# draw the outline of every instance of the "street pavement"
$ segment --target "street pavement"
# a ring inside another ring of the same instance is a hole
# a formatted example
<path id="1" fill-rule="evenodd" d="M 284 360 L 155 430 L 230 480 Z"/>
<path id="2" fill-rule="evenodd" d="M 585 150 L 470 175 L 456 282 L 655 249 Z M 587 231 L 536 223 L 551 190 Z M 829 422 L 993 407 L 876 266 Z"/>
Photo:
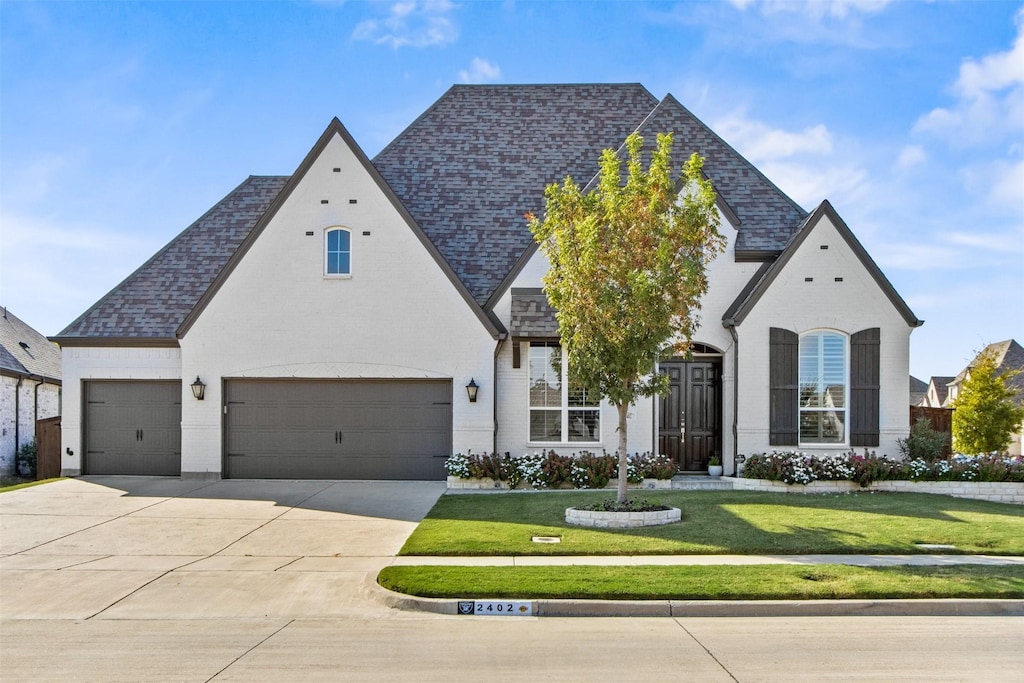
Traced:
<path id="1" fill-rule="evenodd" d="M 394 558 L 404 540 L 444 490 L 441 482 L 182 481 L 178 479 L 92 477 L 66 480 L 0 495 L 0 681 L 135 681 L 542 680 L 565 681 L 680 679 L 701 681 L 834 680 L 1024 681 L 1024 617 L 729 617 L 601 618 L 450 616 L 426 611 L 394 609 L 373 578 L 384 565 L 410 560 Z"/>

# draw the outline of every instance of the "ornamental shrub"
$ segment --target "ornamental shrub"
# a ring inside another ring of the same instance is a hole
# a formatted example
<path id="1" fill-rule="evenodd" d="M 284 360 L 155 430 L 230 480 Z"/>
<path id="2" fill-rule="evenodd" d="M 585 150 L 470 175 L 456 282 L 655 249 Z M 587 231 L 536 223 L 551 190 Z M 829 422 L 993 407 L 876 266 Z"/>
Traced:
<path id="1" fill-rule="evenodd" d="M 897 439 L 897 444 L 900 451 L 906 458 L 915 459 L 921 459 L 931 463 L 942 458 L 949 444 L 948 435 L 932 429 L 930 422 L 925 418 L 919 418 L 911 428 L 908 437 L 904 439 Z"/>

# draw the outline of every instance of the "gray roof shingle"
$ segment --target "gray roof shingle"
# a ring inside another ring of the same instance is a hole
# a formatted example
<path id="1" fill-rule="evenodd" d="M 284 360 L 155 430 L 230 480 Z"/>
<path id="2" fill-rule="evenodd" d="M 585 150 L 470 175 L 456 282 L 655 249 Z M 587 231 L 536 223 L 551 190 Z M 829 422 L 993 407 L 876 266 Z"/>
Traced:
<path id="1" fill-rule="evenodd" d="M 152 339 L 174 339 L 177 329 L 281 190 L 288 178 L 279 176 L 265 177 L 251 176 L 58 335 L 57 339 L 106 337 Z"/>
<path id="2" fill-rule="evenodd" d="M 705 171 L 740 223 L 737 250 L 773 254 L 781 251 L 807 214 L 671 96 L 659 103 L 641 84 L 590 84 L 582 85 L 455 85 L 374 158 L 372 164 L 478 304 L 485 305 L 527 251 L 535 248 L 523 214 L 543 211 L 545 186 L 569 176 L 584 186 L 596 175 L 602 150 L 620 147 L 627 135 L 639 128 L 653 145 L 654 133 L 675 131 L 678 166 L 694 149 L 707 157 Z M 91 339 L 171 341 L 288 181 L 287 177 L 250 177 L 57 336 L 62 343 Z"/>
<path id="3" fill-rule="evenodd" d="M 640 84 L 594 84 L 590 85 L 546 85 L 454 86 L 372 160 L 375 166 L 479 303 L 484 304 L 533 240 L 523 214 L 543 211 L 545 187 L 570 175 L 582 185 L 596 174 L 601 150 L 618 147 L 654 108 L 658 101 Z"/>
<path id="4" fill-rule="evenodd" d="M 513 338 L 520 339 L 556 339 L 560 337 L 559 326 L 555 313 L 542 289 L 520 289 L 514 288 L 512 291 L 510 333 Z"/>
<path id="5" fill-rule="evenodd" d="M 4 307 L 0 324 L 0 371 L 17 376 L 34 376 L 60 382 L 62 366 L 60 349 L 51 342 L 43 335 L 19 319 Z"/>

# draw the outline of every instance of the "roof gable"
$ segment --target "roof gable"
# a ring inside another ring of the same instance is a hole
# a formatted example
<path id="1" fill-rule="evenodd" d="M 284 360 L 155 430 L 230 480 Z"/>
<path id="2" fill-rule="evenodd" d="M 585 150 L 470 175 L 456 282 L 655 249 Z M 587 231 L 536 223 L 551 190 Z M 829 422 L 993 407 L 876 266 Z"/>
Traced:
<path id="1" fill-rule="evenodd" d="M 916 317 L 845 223 L 826 199 L 818 207 L 803 223 L 791 238 L 779 258 L 759 271 L 726 312 L 723 318 L 723 325 L 730 327 L 740 324 L 753 308 L 796 253 L 804 242 L 826 216 L 885 295 L 910 327 L 918 327 L 924 323 Z"/>
<path id="2" fill-rule="evenodd" d="M 479 304 L 485 304 L 533 241 L 523 214 L 542 211 L 544 187 L 569 175 L 584 181 L 596 174 L 601 150 L 619 145 L 651 111 L 658 101 L 640 84 L 595 84 L 587 85 L 542 85 L 454 86 L 373 159 L 373 163 Z"/>
<path id="3" fill-rule="evenodd" d="M 497 336 L 504 332 L 500 323 L 485 313 L 410 214 L 406 208 L 339 120 L 335 117 L 306 156 L 293 175 L 289 178 L 268 208 L 259 217 L 252 229 L 234 252 L 208 288 L 203 292 L 197 303 L 188 313 L 176 331 L 177 338 L 183 337 L 188 331 L 213 297 L 306 175 L 332 139 L 338 136 L 354 155 L 364 170 L 402 216 L 408 226 L 486 328 L 492 335 Z"/>

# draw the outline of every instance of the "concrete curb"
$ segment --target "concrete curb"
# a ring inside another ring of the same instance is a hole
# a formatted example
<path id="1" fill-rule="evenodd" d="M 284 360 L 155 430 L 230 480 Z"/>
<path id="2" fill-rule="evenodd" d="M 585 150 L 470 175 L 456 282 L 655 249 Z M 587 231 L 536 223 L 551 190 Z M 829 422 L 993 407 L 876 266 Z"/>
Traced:
<path id="1" fill-rule="evenodd" d="M 837 600 L 753 600 L 749 601 L 669 600 L 630 601 L 549 599 L 526 601 L 532 605 L 532 615 L 536 617 L 748 617 L 857 616 L 1024 616 L 1024 599 L 953 599 Z M 395 592 L 378 585 L 375 572 L 366 575 L 366 594 L 389 608 L 405 611 L 415 611 L 454 616 L 459 614 L 459 599 L 419 597 Z"/>
<path id="2" fill-rule="evenodd" d="M 1024 616 L 1024 600 L 1013 599 L 828 600 L 786 601 L 777 600 L 745 601 L 663 601 L 561 600 L 531 600 L 533 617 L 753 617 L 890 616 Z M 373 577 L 369 577 L 375 597 L 388 607 L 405 611 L 415 611 L 454 616 L 459 614 L 457 599 L 426 598 L 397 593 L 381 587 Z"/>

